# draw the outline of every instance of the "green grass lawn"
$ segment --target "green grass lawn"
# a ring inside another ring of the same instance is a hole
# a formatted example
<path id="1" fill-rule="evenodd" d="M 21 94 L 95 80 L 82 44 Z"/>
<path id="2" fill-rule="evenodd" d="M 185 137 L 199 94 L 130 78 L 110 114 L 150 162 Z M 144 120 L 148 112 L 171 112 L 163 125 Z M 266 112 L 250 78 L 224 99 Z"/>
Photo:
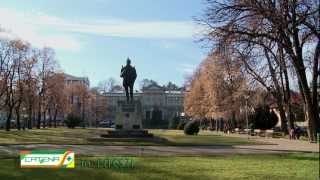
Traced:
<path id="1" fill-rule="evenodd" d="M 251 144 L 256 144 L 258 143 L 252 140 L 248 140 L 247 138 L 233 137 L 228 137 L 216 134 L 206 131 L 202 131 L 196 136 L 191 136 L 185 135 L 183 131 L 179 130 L 151 130 L 152 133 L 157 136 L 162 137 L 168 140 L 171 144 L 182 145 L 230 145 Z"/>
<path id="2" fill-rule="evenodd" d="M 80 166 L 80 160 L 90 160 L 103 159 L 108 158 L 103 156 L 95 157 L 76 156 L 76 169 L 20 169 L 17 159 L 12 157 L 0 156 L 0 180 L 21 179 L 44 180 L 66 179 L 70 180 L 74 179 L 79 180 L 98 180 L 109 179 L 128 180 L 143 179 L 147 180 L 152 179 L 175 179 L 179 180 L 192 179 L 200 180 L 213 179 L 279 179 L 283 180 L 287 179 L 294 180 L 296 179 L 311 180 L 317 179 L 319 175 L 319 154 L 313 153 L 294 153 L 296 154 L 266 155 L 259 154 L 253 155 L 240 155 L 181 157 L 155 157 L 145 156 L 131 157 L 134 161 L 134 168 L 130 169 L 84 168 Z M 229 146 L 243 144 L 252 144 L 257 143 L 252 140 L 241 138 L 221 136 L 213 133 L 204 131 L 196 136 L 185 136 L 182 131 L 174 130 L 148 130 L 157 137 L 163 139 L 163 141 L 156 142 L 138 139 L 112 139 L 102 140 L 98 138 L 100 134 L 105 133 L 106 129 L 96 129 L 92 128 L 84 129 L 50 128 L 48 129 L 21 131 L 13 130 L 9 132 L 0 130 L 0 144 L 4 145 L 9 144 L 28 144 L 35 143 L 58 144 L 85 144 L 108 145 L 175 145 L 179 146 L 190 145 L 224 145 Z"/>
<path id="3" fill-rule="evenodd" d="M 107 129 L 98 128 L 89 128 L 85 129 L 81 128 L 74 129 L 60 128 L 49 128 L 47 129 L 34 129 L 30 130 L 22 131 L 13 130 L 9 132 L 3 131 L 5 130 L 0 130 L 0 144 L 4 145 L 7 144 L 31 144 L 35 143 L 58 144 L 84 144 L 107 145 L 175 145 L 179 146 L 188 145 L 228 145 L 251 144 L 255 144 L 255 141 L 244 138 L 234 137 L 230 137 L 215 135 L 211 133 L 203 132 L 196 136 L 190 136 L 184 135 L 183 131 L 175 130 L 148 130 L 152 133 L 157 137 L 162 139 L 159 141 L 150 140 L 142 139 L 123 139 L 115 138 L 105 139 L 99 138 L 100 134 L 106 133 Z"/>
<path id="4" fill-rule="evenodd" d="M 14 179 L 51 180 L 59 179 L 78 180 L 102 180 L 106 179 L 125 180 L 136 180 L 141 179 L 150 180 L 155 179 L 186 180 L 190 179 L 201 180 L 226 179 L 244 179 L 249 180 L 253 179 L 292 180 L 314 180 L 318 179 L 319 173 L 319 154 L 307 154 L 300 153 L 296 154 L 268 155 L 242 155 L 220 156 L 192 157 L 132 157 L 134 161 L 134 168 L 130 169 L 111 169 L 101 168 L 97 169 L 91 168 L 81 168 L 79 164 L 79 159 L 93 160 L 98 158 L 102 159 L 107 157 L 76 157 L 76 169 L 20 169 L 13 158 L 5 158 L 0 160 L 0 178 L 6 180 Z"/>

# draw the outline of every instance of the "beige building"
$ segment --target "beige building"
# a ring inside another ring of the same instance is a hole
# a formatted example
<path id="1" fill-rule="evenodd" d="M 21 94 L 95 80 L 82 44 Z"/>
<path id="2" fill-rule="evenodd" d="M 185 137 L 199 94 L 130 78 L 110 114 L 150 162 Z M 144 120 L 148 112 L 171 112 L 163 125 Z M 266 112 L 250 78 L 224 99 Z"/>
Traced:
<path id="1" fill-rule="evenodd" d="M 88 77 L 79 77 L 64 73 L 65 83 L 67 85 L 77 84 L 81 84 L 85 85 L 88 89 L 90 85 L 90 83 Z"/>
<path id="2" fill-rule="evenodd" d="M 72 105 L 81 103 L 81 99 L 80 94 L 82 94 L 81 90 L 84 91 L 86 89 L 87 90 L 89 90 L 90 82 L 89 84 L 89 79 L 86 77 L 79 77 L 71 75 L 64 73 L 64 77 L 65 85 L 68 90 L 67 90 L 69 98 L 68 96 L 68 99 L 70 104 Z M 82 90 L 82 89 L 79 88 L 86 88 Z"/>
<path id="3" fill-rule="evenodd" d="M 184 96 L 184 91 L 176 90 L 169 91 L 162 87 L 157 85 L 150 85 L 150 86 L 143 88 L 141 92 L 134 92 L 134 100 L 140 100 L 142 104 L 143 116 L 143 124 L 146 128 L 146 126 L 151 126 L 157 124 L 161 124 L 166 125 L 170 119 L 184 111 L 183 110 Z M 121 91 L 119 92 L 115 92 L 103 93 L 107 100 L 107 108 L 109 112 L 109 117 L 108 115 L 109 120 L 114 121 L 118 101 L 122 100 L 126 100 L 125 93 Z"/>
<path id="4" fill-rule="evenodd" d="M 89 103 L 89 93 L 90 83 L 88 78 L 86 77 L 79 77 L 64 73 L 65 91 L 68 101 L 68 106 L 69 110 L 78 115 L 82 118 L 84 119 L 88 119 L 88 115 L 86 112 L 89 107 L 87 107 Z M 62 115 L 66 117 L 66 114 Z"/>

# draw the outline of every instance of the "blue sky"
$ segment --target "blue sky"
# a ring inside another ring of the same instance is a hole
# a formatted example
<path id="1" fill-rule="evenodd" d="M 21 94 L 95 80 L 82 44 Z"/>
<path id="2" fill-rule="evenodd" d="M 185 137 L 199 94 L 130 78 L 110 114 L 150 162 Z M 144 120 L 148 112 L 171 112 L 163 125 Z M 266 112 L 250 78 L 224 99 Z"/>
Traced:
<path id="1" fill-rule="evenodd" d="M 37 47 L 50 46 L 55 49 L 57 58 L 62 69 L 67 73 L 79 76 L 88 76 L 93 87 L 100 81 L 114 76 L 120 83 L 119 73 L 121 65 L 125 63 L 126 58 L 130 57 L 138 72 L 138 81 L 147 78 L 155 80 L 163 84 L 172 81 L 179 85 L 183 84 L 185 76 L 191 73 L 205 56 L 207 49 L 201 49 L 201 45 L 196 42 L 200 28 L 193 22 L 193 17 L 200 15 L 204 7 L 203 0 L 79 0 L 75 1 L 67 0 L 0 0 L 0 26 L 8 30 L 8 32 L 0 34 L 0 37 L 22 38 Z"/>

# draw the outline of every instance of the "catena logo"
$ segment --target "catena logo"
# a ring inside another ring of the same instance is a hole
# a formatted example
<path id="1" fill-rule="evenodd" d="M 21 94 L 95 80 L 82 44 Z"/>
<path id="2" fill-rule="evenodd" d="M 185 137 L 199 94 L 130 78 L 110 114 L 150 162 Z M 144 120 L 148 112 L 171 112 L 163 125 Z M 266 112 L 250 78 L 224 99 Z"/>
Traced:
<path id="1" fill-rule="evenodd" d="M 57 150 L 35 150 L 31 151 L 20 151 L 20 164 L 21 168 L 74 168 L 75 166 L 75 160 L 74 153 L 73 151 Z"/>

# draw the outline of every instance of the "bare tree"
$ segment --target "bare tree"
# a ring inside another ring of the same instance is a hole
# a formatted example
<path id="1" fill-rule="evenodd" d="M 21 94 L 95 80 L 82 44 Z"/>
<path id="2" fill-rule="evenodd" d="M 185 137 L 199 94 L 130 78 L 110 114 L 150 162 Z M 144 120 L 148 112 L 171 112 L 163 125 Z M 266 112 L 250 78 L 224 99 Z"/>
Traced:
<path id="1" fill-rule="evenodd" d="M 7 113 L 6 130 L 9 131 L 11 127 L 11 121 L 14 114 L 14 110 L 16 110 L 16 121 L 17 127 L 20 131 L 20 107 L 22 102 L 23 92 L 23 84 L 22 80 L 23 66 L 24 57 L 27 50 L 29 46 L 23 42 L 19 40 L 11 41 L 8 45 L 9 51 L 7 60 L 5 64 L 4 73 L 5 80 L 4 84 L 5 92 L 5 106 Z"/>
<path id="2" fill-rule="evenodd" d="M 46 113 L 48 102 L 47 96 L 48 84 L 48 80 L 53 73 L 54 73 L 56 66 L 56 62 L 54 58 L 54 52 L 52 49 L 48 48 L 43 48 L 45 49 L 40 50 L 37 58 L 38 58 L 37 76 L 38 84 L 37 89 L 38 87 L 38 104 L 37 109 L 38 107 L 37 114 L 37 128 L 40 129 L 41 123 L 41 119 L 45 128 L 46 124 Z"/>
<path id="3" fill-rule="evenodd" d="M 79 82 L 80 83 L 73 83 L 66 86 L 66 90 L 65 93 L 66 93 L 69 100 L 68 104 L 70 105 L 70 113 L 77 114 L 82 120 L 84 122 L 88 113 L 88 109 L 91 107 L 88 104 L 90 95 L 89 92 L 89 90 L 87 86 Z"/>
<path id="4" fill-rule="evenodd" d="M 116 85 L 118 84 L 116 80 L 113 78 L 111 77 L 106 80 L 99 82 L 98 87 L 99 91 L 101 91 L 105 93 L 107 92 L 111 92 Z"/>
<path id="5" fill-rule="evenodd" d="M 53 105 L 55 113 L 59 103 L 59 109 L 65 109 L 62 104 L 65 98 L 63 86 L 64 86 L 64 79 L 54 78 L 57 70 L 57 64 L 54 58 L 54 53 L 53 49 L 45 48 L 41 50 L 34 48 L 28 43 L 21 40 L 0 40 L 0 110 L 7 112 L 6 130 L 10 130 L 12 122 L 12 118 L 16 120 L 15 124 L 18 130 L 22 127 L 24 130 L 26 126 L 31 129 L 33 125 L 37 125 L 39 129 L 42 121 L 45 128 L 47 116 L 48 111 Z M 37 123 L 33 123 L 37 112 Z M 21 118 L 23 114 L 23 119 Z"/>
<path id="6" fill-rule="evenodd" d="M 35 51 L 33 49 L 30 53 L 30 57 L 25 61 L 24 66 L 25 64 L 24 84 L 24 100 L 25 109 L 27 116 L 27 120 L 26 125 L 28 129 L 32 129 L 33 125 L 33 117 L 36 105 L 36 100 L 37 94 L 36 89 L 37 91 L 37 77 L 35 71 L 35 67 L 37 63 L 37 59 L 35 55 Z"/>
<path id="7" fill-rule="evenodd" d="M 88 118 L 90 123 L 89 123 L 92 127 L 93 125 L 97 127 L 98 127 L 100 121 L 103 121 L 106 117 L 108 113 L 107 108 L 107 97 L 99 92 L 97 89 L 92 88 L 89 93 L 88 106 L 89 107 L 88 112 Z"/>
<path id="8" fill-rule="evenodd" d="M 151 85 L 159 85 L 158 82 L 155 81 L 151 79 L 144 79 L 140 82 L 139 86 L 141 87 L 139 87 L 142 91 L 142 89 Z"/>
<path id="9" fill-rule="evenodd" d="M 52 125 L 57 128 L 57 117 L 59 113 L 63 116 L 64 114 L 68 112 L 67 99 L 67 97 L 65 93 L 65 78 L 63 73 L 54 73 L 49 77 L 48 82 L 48 89 L 47 94 L 48 102 L 48 106 L 47 110 L 49 115 L 48 127 L 52 127 Z"/>
<path id="10" fill-rule="evenodd" d="M 205 117 L 205 116 L 207 112 L 205 108 L 203 107 L 206 107 L 204 100 L 205 97 L 204 96 L 205 94 L 203 85 L 200 79 L 202 77 L 200 71 L 200 67 L 193 75 L 190 79 L 187 80 L 190 82 L 187 82 L 189 86 L 187 87 L 187 91 L 185 95 L 184 104 L 184 108 L 187 115 L 192 117 L 199 118 Z"/>
<path id="11" fill-rule="evenodd" d="M 240 70 L 241 66 L 240 63 L 233 63 L 234 59 L 230 58 L 227 54 L 216 50 L 214 53 L 210 54 L 200 66 L 194 75 L 192 79 L 185 98 L 185 109 L 188 115 L 198 118 L 224 118 L 226 119 L 234 117 L 237 113 L 239 115 L 241 98 L 245 92 L 246 86 L 246 79 Z"/>
<path id="12" fill-rule="evenodd" d="M 282 49 L 288 57 L 286 60 L 292 64 L 297 76 L 300 92 L 303 98 L 306 111 L 306 118 L 308 121 L 308 132 L 310 141 L 315 141 L 316 137 L 316 128 L 319 122 L 318 105 L 318 101 L 316 93 L 317 83 L 319 76 L 319 56 L 320 46 L 319 18 L 319 2 L 313 0 L 295 1 L 297 0 L 288 1 L 266 0 L 246 0 L 222 1 L 208 0 L 208 6 L 204 18 L 199 21 L 207 28 L 207 31 L 205 39 L 213 42 L 219 39 L 232 36 L 233 42 L 240 48 L 245 49 L 248 43 L 256 44 L 262 40 L 275 43 Z M 311 64 L 311 68 L 312 78 L 311 82 L 312 86 L 310 87 L 307 79 L 306 70 L 306 58 L 304 55 L 305 48 L 314 49 L 314 57 Z"/>

